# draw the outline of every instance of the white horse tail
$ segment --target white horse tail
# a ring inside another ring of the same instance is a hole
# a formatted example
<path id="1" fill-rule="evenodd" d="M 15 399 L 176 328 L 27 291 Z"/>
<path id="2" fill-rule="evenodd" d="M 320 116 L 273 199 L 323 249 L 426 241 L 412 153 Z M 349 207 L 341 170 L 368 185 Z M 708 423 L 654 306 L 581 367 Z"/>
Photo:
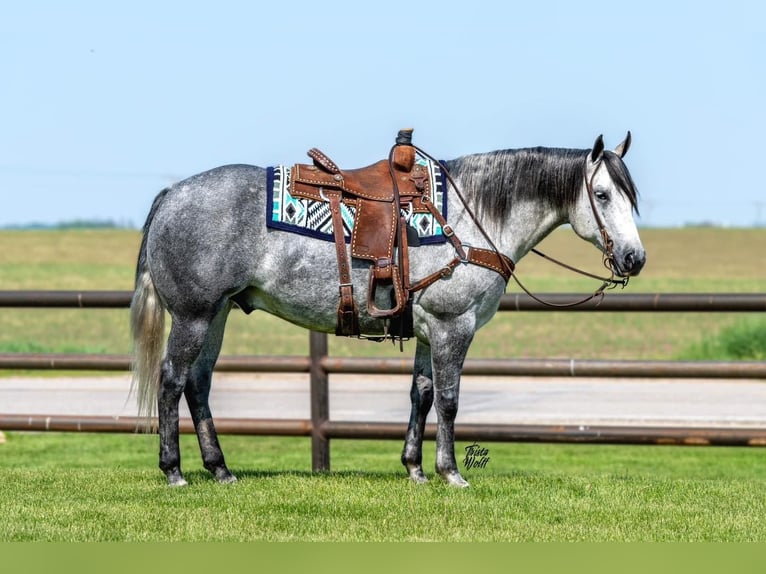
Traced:
<path id="1" fill-rule="evenodd" d="M 135 289 L 131 304 L 131 316 L 130 320 L 133 348 L 131 392 L 136 391 L 139 419 L 143 419 L 139 424 L 139 428 L 149 433 L 154 427 L 153 421 L 157 411 L 157 396 L 161 375 L 161 367 L 164 351 L 165 309 L 157 292 L 148 267 L 147 254 L 147 234 L 153 218 L 167 191 L 163 190 L 155 199 L 143 229 L 143 236 L 138 259 L 136 274 Z"/>

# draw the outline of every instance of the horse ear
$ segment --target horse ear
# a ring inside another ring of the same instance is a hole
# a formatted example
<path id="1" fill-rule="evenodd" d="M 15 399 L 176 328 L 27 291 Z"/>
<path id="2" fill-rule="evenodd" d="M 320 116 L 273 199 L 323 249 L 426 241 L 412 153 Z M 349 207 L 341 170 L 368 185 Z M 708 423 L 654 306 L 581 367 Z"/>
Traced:
<path id="1" fill-rule="evenodd" d="M 623 158 L 626 154 L 630 146 L 632 138 L 631 137 L 631 133 L 628 129 L 625 140 L 616 147 L 614 151 L 620 158 Z"/>
<path id="2" fill-rule="evenodd" d="M 595 163 L 601 156 L 604 150 L 603 135 L 599 135 L 594 144 L 590 157 L 591 161 Z"/>

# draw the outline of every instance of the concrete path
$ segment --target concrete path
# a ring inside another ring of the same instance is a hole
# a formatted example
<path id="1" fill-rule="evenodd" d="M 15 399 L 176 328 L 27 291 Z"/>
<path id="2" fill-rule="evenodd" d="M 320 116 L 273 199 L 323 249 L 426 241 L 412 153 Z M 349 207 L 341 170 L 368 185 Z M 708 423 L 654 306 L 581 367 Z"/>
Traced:
<path id="1" fill-rule="evenodd" d="M 766 380 L 713 380 L 597 379 L 518 377 L 463 377 L 458 423 L 624 425 L 766 428 Z M 128 396 L 130 384 L 128 375 L 106 377 L 58 378 L 0 378 L 0 414 L 100 415 L 135 416 L 134 400 Z M 210 405 L 215 417 L 286 418 L 310 419 L 310 404 L 308 374 L 215 374 Z M 330 419 L 349 421 L 406 422 L 409 415 L 409 376 L 336 375 L 330 375 Z M 184 403 L 181 416 L 189 416 Z M 436 421 L 432 411 L 429 421 Z"/>

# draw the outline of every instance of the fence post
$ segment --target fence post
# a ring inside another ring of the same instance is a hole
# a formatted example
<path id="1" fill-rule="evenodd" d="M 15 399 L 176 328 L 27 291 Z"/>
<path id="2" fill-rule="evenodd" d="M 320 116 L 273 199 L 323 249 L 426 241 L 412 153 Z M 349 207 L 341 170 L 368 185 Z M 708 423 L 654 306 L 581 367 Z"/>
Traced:
<path id="1" fill-rule="evenodd" d="M 330 471 L 330 448 L 329 441 L 324 432 L 324 425 L 329 419 L 329 403 L 328 374 L 322 365 L 321 360 L 328 355 L 328 339 L 325 333 L 311 331 L 309 336 L 310 356 L 310 378 L 312 437 L 312 472 Z"/>

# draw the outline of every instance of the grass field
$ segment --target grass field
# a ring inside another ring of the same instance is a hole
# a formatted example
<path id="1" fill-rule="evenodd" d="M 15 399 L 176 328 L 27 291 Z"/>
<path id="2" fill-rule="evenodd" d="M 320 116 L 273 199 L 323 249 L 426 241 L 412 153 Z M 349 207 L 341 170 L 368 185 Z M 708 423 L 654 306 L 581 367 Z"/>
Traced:
<path id="1" fill-rule="evenodd" d="M 766 458 L 762 449 L 744 448 L 489 444 L 491 460 L 487 468 L 464 471 L 473 488 L 457 491 L 436 480 L 421 487 L 408 482 L 398 461 L 400 441 L 332 441 L 332 473 L 310 474 L 310 442 L 304 438 L 221 437 L 230 467 L 241 477 L 238 485 L 217 486 L 202 468 L 194 437 L 181 437 L 188 489 L 170 490 L 156 466 L 157 436 L 38 433 L 11 433 L 0 446 L 0 541 L 210 540 L 513 541 L 766 541 Z M 666 359 L 700 353 L 706 358 L 723 358 L 727 341 L 741 348 L 735 333 L 763 333 L 763 317 L 750 314 L 585 314 L 556 312 L 548 313 L 501 313 L 476 336 L 471 357 L 548 357 Z M 139 234 L 132 231 L 0 231 L 0 289 L 131 289 Z M 627 288 L 632 292 L 763 292 L 766 288 L 766 230 L 646 229 L 642 234 L 649 255 L 646 271 Z M 0 352 L 89 352 L 124 353 L 129 351 L 127 311 L 102 310 L 1 310 Z M 306 354 L 307 333 L 264 314 L 232 315 L 223 353 Z M 517 273 L 537 292 L 589 291 L 593 285 L 531 256 L 520 263 Z M 597 271 L 601 261 L 595 251 L 565 231 L 556 232 L 542 247 L 555 256 Z M 400 357 L 393 346 L 331 339 L 331 354 Z M 433 469 L 433 445 L 424 447 L 424 469 Z M 735 335 L 719 336 L 730 327 Z"/>
<path id="2" fill-rule="evenodd" d="M 478 332 L 468 356 L 485 358 L 526 357 L 659 359 L 679 358 L 731 325 L 763 320 L 758 316 L 692 313 L 650 314 L 545 312 L 541 313 L 498 313 L 488 326 Z M 140 239 L 139 232 L 126 230 L 71 230 L 63 231 L 0 231 L 0 289 L 132 289 L 136 252 Z M 763 292 L 766 288 L 766 229 L 693 229 L 641 230 L 649 258 L 644 272 L 627 287 L 629 293 L 706 292 Z M 130 349 L 127 311 L 111 310 L 2 310 L 4 329 L 0 331 L 0 352 L 84 352 L 127 353 Z M 223 354 L 306 354 L 307 332 L 261 312 L 248 316 L 235 312 L 229 320 Z M 530 254 L 518 266 L 518 276 L 535 292 L 587 292 L 595 288 L 594 281 L 580 278 Z M 599 272 L 600 258 L 596 251 L 566 230 L 557 231 L 542 244 L 543 250 L 566 261 Z M 400 356 L 396 346 L 332 338 L 330 345 L 331 354 L 346 356 Z M 415 346 L 410 342 L 405 351 L 411 355 Z M 507 292 L 519 292 L 511 281 Z"/>
<path id="3" fill-rule="evenodd" d="M 42 540 L 53 541 L 212 541 L 672 541 L 766 541 L 766 459 L 759 450 L 731 448 L 489 444 L 490 462 L 486 468 L 464 471 L 473 486 L 466 490 L 452 489 L 437 479 L 426 485 L 410 484 L 397 462 L 400 443 L 388 441 L 333 441 L 333 473 L 316 475 L 310 473 L 310 444 L 304 438 L 222 437 L 232 468 L 241 478 L 236 485 L 218 486 L 200 466 L 194 437 L 181 437 L 190 485 L 184 489 L 168 489 L 155 465 L 156 437 L 129 435 L 76 435 L 11 433 L 0 457 L 0 541 Z"/>

